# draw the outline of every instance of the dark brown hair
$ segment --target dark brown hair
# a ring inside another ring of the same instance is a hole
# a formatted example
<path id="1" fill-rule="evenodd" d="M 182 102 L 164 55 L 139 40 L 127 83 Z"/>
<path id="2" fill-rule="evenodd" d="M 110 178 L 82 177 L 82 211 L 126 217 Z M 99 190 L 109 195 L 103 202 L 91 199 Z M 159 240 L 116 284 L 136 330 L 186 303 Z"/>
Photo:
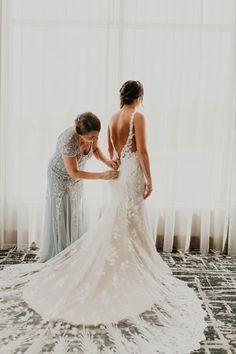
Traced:
<path id="1" fill-rule="evenodd" d="M 142 84 L 138 81 L 128 80 L 121 86 L 120 91 L 120 108 L 121 108 L 126 104 L 128 105 L 133 103 L 133 101 L 143 95 L 144 92 Z"/>
<path id="2" fill-rule="evenodd" d="M 101 123 L 98 117 L 91 112 L 85 112 L 78 115 L 75 120 L 75 124 L 76 132 L 81 135 L 85 135 L 92 131 L 100 131 L 101 129 Z"/>

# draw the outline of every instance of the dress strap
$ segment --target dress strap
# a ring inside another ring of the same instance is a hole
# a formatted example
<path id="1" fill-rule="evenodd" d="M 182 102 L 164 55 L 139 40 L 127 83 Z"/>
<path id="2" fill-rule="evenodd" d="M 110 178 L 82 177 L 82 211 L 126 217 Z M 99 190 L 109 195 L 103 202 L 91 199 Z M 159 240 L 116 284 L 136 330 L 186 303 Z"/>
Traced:
<path id="1" fill-rule="evenodd" d="M 128 155 L 132 152 L 132 146 L 134 134 L 134 116 L 136 111 L 133 111 L 130 116 L 129 131 L 128 138 L 126 143 L 122 150 L 121 155 L 121 157 L 124 157 Z"/>

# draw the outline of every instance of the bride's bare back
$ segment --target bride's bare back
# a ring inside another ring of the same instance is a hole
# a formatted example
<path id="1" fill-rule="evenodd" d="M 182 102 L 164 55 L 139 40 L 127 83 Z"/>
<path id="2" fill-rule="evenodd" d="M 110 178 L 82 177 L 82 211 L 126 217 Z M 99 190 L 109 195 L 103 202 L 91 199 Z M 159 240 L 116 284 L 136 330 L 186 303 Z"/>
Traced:
<path id="1" fill-rule="evenodd" d="M 111 141 L 113 141 L 114 146 L 119 156 L 121 156 L 121 154 L 122 150 L 127 142 L 129 134 L 130 124 L 130 119 L 132 112 L 134 111 L 130 110 L 125 111 L 121 110 L 120 111 L 114 114 L 111 120 L 109 127 L 108 133 L 108 137 L 109 151 L 113 150 L 113 147 Z M 136 140 L 135 133 L 134 136 L 132 140 L 132 144 L 131 149 L 133 152 L 137 151 Z"/>

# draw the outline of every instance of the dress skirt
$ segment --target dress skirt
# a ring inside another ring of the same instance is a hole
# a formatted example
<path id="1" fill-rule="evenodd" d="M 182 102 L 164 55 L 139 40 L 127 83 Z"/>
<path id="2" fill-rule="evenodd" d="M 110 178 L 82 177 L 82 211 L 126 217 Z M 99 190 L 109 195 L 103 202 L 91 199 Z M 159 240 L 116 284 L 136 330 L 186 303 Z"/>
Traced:
<path id="1" fill-rule="evenodd" d="M 87 230 L 87 222 L 85 210 L 85 203 L 83 195 L 83 180 L 76 180 L 64 175 L 49 164 L 47 175 L 48 179 L 46 201 L 42 245 L 38 262 L 45 262 L 59 253 L 80 237 Z"/>

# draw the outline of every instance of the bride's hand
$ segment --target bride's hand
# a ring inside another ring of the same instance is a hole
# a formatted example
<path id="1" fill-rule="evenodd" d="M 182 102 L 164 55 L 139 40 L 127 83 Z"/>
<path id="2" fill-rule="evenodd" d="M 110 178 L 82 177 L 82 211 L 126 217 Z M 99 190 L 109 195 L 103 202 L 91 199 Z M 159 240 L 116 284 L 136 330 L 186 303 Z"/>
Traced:
<path id="1" fill-rule="evenodd" d="M 107 170 L 109 171 L 102 172 L 101 175 L 101 179 L 107 180 L 114 179 L 118 178 L 119 172 L 120 171 L 112 170 Z"/>
<path id="2" fill-rule="evenodd" d="M 108 160 L 106 163 L 106 165 L 110 168 L 117 170 L 118 169 L 120 164 L 119 160 Z"/>
<path id="3" fill-rule="evenodd" d="M 150 195 L 152 191 L 152 186 L 151 182 L 146 182 L 145 185 L 144 193 L 143 194 L 143 198 L 146 199 L 149 195 L 150 197 Z"/>

